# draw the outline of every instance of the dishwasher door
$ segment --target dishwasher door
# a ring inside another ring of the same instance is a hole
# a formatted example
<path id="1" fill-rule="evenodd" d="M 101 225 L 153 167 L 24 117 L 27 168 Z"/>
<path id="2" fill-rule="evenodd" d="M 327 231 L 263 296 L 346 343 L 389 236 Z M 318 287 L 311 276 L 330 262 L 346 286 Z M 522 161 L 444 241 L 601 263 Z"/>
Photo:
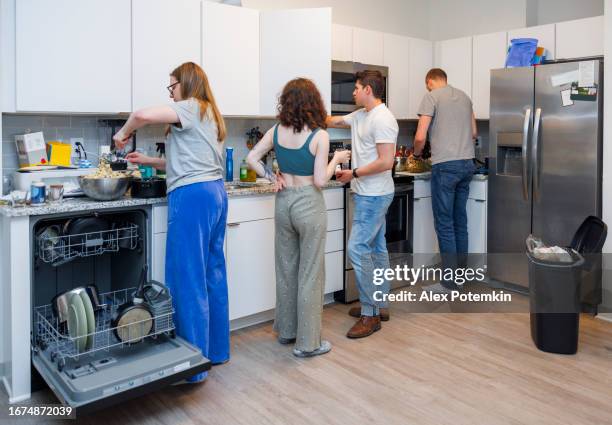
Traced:
<path id="1" fill-rule="evenodd" d="M 112 405 L 147 393 L 210 369 L 212 363 L 202 355 L 201 351 L 181 338 L 163 334 L 155 338 L 148 338 L 131 346 L 119 346 L 106 350 L 80 356 L 78 359 L 68 360 L 62 368 L 58 367 L 58 362 L 48 349 L 37 348 L 33 350 L 32 361 L 34 366 L 61 402 L 76 409 L 78 415 Z"/>

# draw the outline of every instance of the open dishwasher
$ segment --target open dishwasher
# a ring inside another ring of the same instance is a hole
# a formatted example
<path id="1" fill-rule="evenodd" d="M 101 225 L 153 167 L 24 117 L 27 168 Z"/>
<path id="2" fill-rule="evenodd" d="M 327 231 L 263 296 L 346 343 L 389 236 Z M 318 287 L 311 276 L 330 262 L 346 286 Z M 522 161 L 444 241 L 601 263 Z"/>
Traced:
<path id="1" fill-rule="evenodd" d="M 32 257 L 33 295 L 32 364 L 62 403 L 72 406 L 80 413 L 97 409 L 138 396 L 210 369 L 210 361 L 203 356 L 200 350 L 179 337 L 175 333 L 171 295 L 163 285 L 148 280 L 147 266 L 150 262 L 150 246 L 147 234 L 150 210 L 144 208 L 131 210 L 117 210 L 101 213 L 40 217 L 31 221 L 34 251 Z M 138 301 L 146 307 L 148 316 L 134 315 L 129 323 L 121 320 Z M 77 297 L 92 305 L 86 314 L 80 313 Z M 66 297 L 72 302 L 65 317 L 62 313 L 66 303 L 57 301 Z"/>

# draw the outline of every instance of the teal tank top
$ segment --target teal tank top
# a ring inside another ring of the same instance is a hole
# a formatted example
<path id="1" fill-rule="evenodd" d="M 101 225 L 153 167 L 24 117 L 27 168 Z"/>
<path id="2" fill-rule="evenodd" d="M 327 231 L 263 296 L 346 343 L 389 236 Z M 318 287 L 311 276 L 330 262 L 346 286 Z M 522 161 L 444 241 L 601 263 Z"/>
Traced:
<path id="1" fill-rule="evenodd" d="M 319 128 L 315 129 L 308 137 L 304 144 L 299 148 L 296 149 L 283 147 L 278 142 L 278 124 L 275 126 L 273 140 L 274 148 L 279 168 L 281 172 L 300 176 L 312 176 L 314 173 L 314 168 L 315 156 L 310 152 L 309 147 L 313 137 L 318 132 Z"/>

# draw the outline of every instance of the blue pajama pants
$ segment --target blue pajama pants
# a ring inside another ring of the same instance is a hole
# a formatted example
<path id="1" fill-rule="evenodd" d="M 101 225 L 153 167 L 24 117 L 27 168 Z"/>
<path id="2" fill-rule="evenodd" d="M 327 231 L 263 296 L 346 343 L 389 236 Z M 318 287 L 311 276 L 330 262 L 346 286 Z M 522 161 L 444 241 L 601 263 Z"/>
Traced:
<path id="1" fill-rule="evenodd" d="M 225 259 L 223 249 L 227 216 L 228 200 L 222 179 L 215 181 L 196 183 L 180 187 L 170 192 L 168 196 L 168 227 L 166 247 L 166 264 L 165 273 L 166 283 L 172 294 L 175 311 L 175 324 L 177 334 L 200 349 L 205 357 L 211 360 L 212 364 L 226 362 L 230 356 L 228 294 Z M 207 375 L 207 371 L 191 377 L 189 381 L 196 382 L 204 380 Z"/>

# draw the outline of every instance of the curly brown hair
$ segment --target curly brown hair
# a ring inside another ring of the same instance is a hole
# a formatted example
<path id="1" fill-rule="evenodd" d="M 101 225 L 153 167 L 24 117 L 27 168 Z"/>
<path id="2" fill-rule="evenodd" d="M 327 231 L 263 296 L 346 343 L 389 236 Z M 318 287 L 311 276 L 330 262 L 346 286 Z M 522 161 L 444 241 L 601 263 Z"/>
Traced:
<path id="1" fill-rule="evenodd" d="M 298 133 L 302 131 L 305 125 L 311 130 L 318 128 L 325 129 L 327 127 L 325 122 L 327 115 L 326 109 L 319 91 L 313 81 L 305 78 L 297 78 L 288 82 L 283 89 L 282 93 L 279 100 L 277 118 L 283 126 L 293 128 L 294 133 Z"/>

